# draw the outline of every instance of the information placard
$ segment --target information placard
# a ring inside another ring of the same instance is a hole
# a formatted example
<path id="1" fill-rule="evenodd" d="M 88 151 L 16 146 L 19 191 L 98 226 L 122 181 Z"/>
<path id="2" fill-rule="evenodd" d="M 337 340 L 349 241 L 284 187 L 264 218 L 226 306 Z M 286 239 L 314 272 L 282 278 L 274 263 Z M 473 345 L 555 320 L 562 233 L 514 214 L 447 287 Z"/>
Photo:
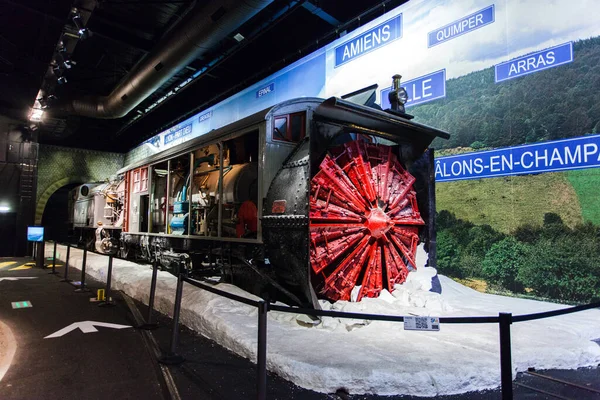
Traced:
<path id="1" fill-rule="evenodd" d="M 404 330 L 415 330 L 436 331 L 440 331 L 440 324 L 439 317 L 421 316 L 404 316 Z"/>

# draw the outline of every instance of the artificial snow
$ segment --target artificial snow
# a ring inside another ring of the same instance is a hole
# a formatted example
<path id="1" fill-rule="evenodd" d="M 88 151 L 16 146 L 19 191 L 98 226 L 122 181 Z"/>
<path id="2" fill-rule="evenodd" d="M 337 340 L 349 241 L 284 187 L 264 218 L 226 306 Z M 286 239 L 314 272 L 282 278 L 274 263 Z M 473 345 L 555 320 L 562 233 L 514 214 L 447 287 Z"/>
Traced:
<path id="1" fill-rule="evenodd" d="M 270 311 L 268 321 L 267 368 L 302 387 L 329 394 L 342 387 L 351 393 L 362 394 L 436 396 L 492 388 L 500 385 L 498 324 L 442 324 L 439 332 L 404 331 L 402 323 L 326 317 L 316 321 L 308 316 Z M 406 284 L 396 285 L 392 293 L 384 292 L 378 299 L 366 298 L 359 302 L 320 302 L 323 309 L 389 315 L 452 316 L 491 316 L 503 312 L 511 312 L 515 315 L 547 311 L 565 307 L 558 304 L 479 293 L 440 275 L 442 294 L 430 292 L 431 278 L 436 274 L 432 268 L 420 268 L 409 274 Z M 600 336 L 600 310 L 590 310 L 536 321 L 515 323 L 511 326 L 513 373 L 530 368 L 574 368 L 599 365 L 600 361 L 600 347 L 593 340 Z M 255 308 L 219 296 L 185 283 L 181 313 L 181 323 L 244 357 L 255 360 L 257 344 L 257 312 Z M 147 304 L 152 271 L 150 267 L 115 259 L 113 263 L 113 288 Z M 170 273 L 159 271 L 155 307 L 163 314 L 172 315 L 176 278 Z M 105 281 L 108 257 L 88 252 L 86 272 L 98 280 Z M 256 300 L 260 299 L 230 284 L 217 284 L 216 288 Z M 70 267 L 81 268 L 82 250 L 71 249 Z M 59 258 L 64 260 L 65 247 L 58 245 Z M 51 256 L 51 246 L 46 246 L 46 255 Z"/>

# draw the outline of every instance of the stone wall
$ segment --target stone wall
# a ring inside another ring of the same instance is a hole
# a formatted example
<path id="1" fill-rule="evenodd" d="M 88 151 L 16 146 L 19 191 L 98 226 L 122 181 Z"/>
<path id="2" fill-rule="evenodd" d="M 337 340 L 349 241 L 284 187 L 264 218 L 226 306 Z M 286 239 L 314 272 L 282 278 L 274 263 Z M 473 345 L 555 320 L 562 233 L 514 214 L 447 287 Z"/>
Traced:
<path id="1" fill-rule="evenodd" d="M 103 152 L 46 145 L 39 145 L 36 213 L 35 220 L 37 224 L 41 223 L 43 213 L 47 202 L 51 195 L 62 186 L 75 183 L 96 182 L 104 181 L 115 175 L 118 170 L 124 166 L 124 154 Z"/>

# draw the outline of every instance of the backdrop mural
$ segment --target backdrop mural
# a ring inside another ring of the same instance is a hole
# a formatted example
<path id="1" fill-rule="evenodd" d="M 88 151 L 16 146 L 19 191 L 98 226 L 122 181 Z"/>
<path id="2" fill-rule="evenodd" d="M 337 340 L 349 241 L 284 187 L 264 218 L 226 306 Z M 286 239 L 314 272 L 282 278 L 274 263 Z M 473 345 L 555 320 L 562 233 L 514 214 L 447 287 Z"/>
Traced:
<path id="1" fill-rule="evenodd" d="M 386 109 L 391 76 L 400 72 L 409 95 L 408 112 L 416 116 L 415 121 L 446 130 L 452 134 L 451 140 L 432 143 L 437 150 L 436 168 L 438 211 L 438 264 L 440 272 L 483 290 L 548 298 L 568 302 L 588 301 L 600 298 L 600 168 L 600 50 L 600 28 L 594 11 L 597 0 L 556 0 L 545 2 L 518 0 L 412 0 L 224 101 L 163 131 L 127 154 L 126 165 L 282 101 L 299 96 L 340 96 L 377 84 L 376 102 Z"/>

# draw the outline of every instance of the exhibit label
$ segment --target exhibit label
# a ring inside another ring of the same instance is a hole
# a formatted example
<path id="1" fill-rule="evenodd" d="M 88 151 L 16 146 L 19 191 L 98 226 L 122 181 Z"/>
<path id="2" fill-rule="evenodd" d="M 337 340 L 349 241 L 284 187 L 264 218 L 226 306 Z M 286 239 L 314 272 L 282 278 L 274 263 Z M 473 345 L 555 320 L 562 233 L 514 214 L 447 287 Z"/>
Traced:
<path id="1" fill-rule="evenodd" d="M 439 317 L 417 316 L 404 316 L 404 330 L 413 330 L 436 331 L 440 331 L 440 322 Z"/>
<path id="2" fill-rule="evenodd" d="M 495 82 L 498 83 L 507 80 L 536 72 L 568 63 L 573 62 L 573 50 L 572 43 L 568 42 L 545 50 L 533 53 L 499 64 L 495 66 Z"/>
<path id="3" fill-rule="evenodd" d="M 494 4 L 481 10 L 466 16 L 449 24 L 428 33 L 428 47 L 432 47 L 439 44 L 475 30 L 492 23 L 495 21 L 495 9 Z"/>
<path id="4" fill-rule="evenodd" d="M 436 158 L 435 163 L 435 177 L 437 182 L 530 174 L 547 172 L 600 167 L 600 135 L 592 135 L 582 137 L 500 149 Z"/>
<path id="5" fill-rule="evenodd" d="M 344 43 L 339 46 L 335 47 L 335 67 L 339 66 L 378 48 L 386 45 L 402 37 L 402 13 L 387 21 Z"/>
<path id="6" fill-rule="evenodd" d="M 424 103 L 446 97 L 446 80 L 445 69 L 414 79 L 404 82 L 400 85 L 406 89 L 408 96 L 408 100 L 404 107 L 409 107 L 415 105 Z M 391 90 L 391 87 L 381 90 L 381 106 L 384 110 L 391 107 L 388 96 Z"/>

